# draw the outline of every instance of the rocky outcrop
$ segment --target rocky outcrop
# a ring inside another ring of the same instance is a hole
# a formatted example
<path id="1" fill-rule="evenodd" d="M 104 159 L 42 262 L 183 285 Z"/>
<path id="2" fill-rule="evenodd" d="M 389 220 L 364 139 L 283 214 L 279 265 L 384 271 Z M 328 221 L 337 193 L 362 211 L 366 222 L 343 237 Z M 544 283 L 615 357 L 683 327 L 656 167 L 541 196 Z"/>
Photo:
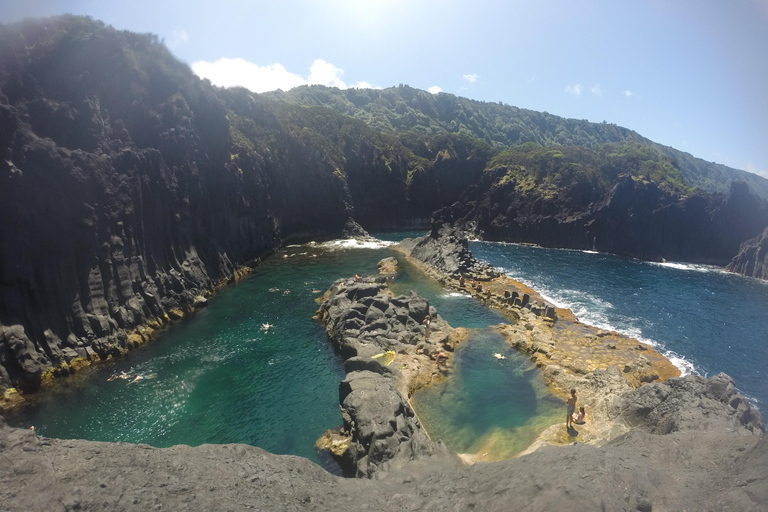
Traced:
<path id="1" fill-rule="evenodd" d="M 402 372 L 409 365 L 402 362 L 419 353 L 433 354 L 448 341 L 451 329 L 425 299 L 414 294 L 393 297 L 389 292 L 386 277 L 337 280 L 331 287 L 321 303 L 317 316 L 324 324 L 331 340 L 347 358 L 345 365 L 346 376 L 340 385 L 340 400 L 343 422 L 341 433 L 348 441 L 336 441 L 337 445 L 343 444 L 344 449 L 334 454 L 347 475 L 381 478 L 415 460 L 438 458 L 448 465 L 457 463 L 442 443 L 432 441 L 423 430 L 408 400 L 409 379 Z"/>
<path id="2" fill-rule="evenodd" d="M 732 272 L 751 277 L 768 280 L 768 226 L 760 235 L 752 239 L 745 241 L 741 246 L 739 252 L 731 261 L 727 266 L 726 270 Z"/>
<path id="3" fill-rule="evenodd" d="M 765 432 L 761 414 L 757 409 L 751 406 L 745 397 L 736 391 L 734 382 L 727 374 L 722 373 L 710 379 L 694 375 L 690 375 L 644 386 L 616 398 L 611 408 L 611 415 L 624 421 L 633 429 L 642 429 L 654 434 L 666 434 L 686 430 L 711 430 L 741 434 L 760 434 Z"/>
<path id="4" fill-rule="evenodd" d="M 176 60 L 155 36 L 119 31 L 88 18 L 66 16 L 0 26 L 0 189 L 4 194 L 0 206 L 0 394 L 13 386 L 23 391 L 36 390 L 49 375 L 70 373 L 90 359 L 116 356 L 150 338 L 162 325 L 199 307 L 214 289 L 247 273 L 251 264 L 289 241 L 365 235 L 365 227 L 401 227 L 430 214 L 409 202 L 406 181 L 410 158 L 360 121 L 353 121 L 325 108 L 306 109 L 263 98 L 241 89 L 219 90 L 194 76 L 186 65 Z M 442 191 L 435 200 L 453 202 L 459 193 Z M 429 151 L 444 150 L 439 143 Z"/>
<path id="5" fill-rule="evenodd" d="M 502 275 L 490 265 L 476 259 L 469 250 L 467 237 L 463 232 L 447 224 L 442 225 L 434 223 L 432 229 L 428 234 L 416 239 L 406 239 L 400 242 L 399 246 L 411 257 L 425 264 L 443 274 L 456 279 L 463 277 L 486 281 Z"/>
<path id="6" fill-rule="evenodd" d="M 496 170 L 487 168 L 496 151 L 480 140 L 457 134 L 431 136 L 408 133 L 394 136 L 320 105 L 308 107 L 239 89 L 219 90 L 194 76 L 187 66 L 175 59 L 155 36 L 120 31 L 88 18 L 66 16 L 0 26 L 0 220 L 0 392 L 9 388 L 36 390 L 49 374 L 68 374 L 90 359 L 115 356 L 151 337 L 160 326 L 191 311 L 216 287 L 246 274 L 250 264 L 289 241 L 365 235 L 363 230 L 424 226 L 433 210 L 461 201 L 444 217 L 488 239 L 524 240 L 552 246 L 596 249 L 650 259 L 668 258 L 719 263 L 730 259 L 743 239 L 754 236 L 767 222 L 753 227 L 752 219 L 766 210 L 743 186 L 735 185 L 728 196 L 669 197 L 653 183 L 629 178 L 619 181 L 604 198 L 592 198 L 586 186 L 570 187 L 562 200 L 518 194 L 510 182 L 496 183 Z M 462 259 L 460 239 L 454 255 L 442 258 L 449 273 L 472 271 L 482 278 L 483 272 Z M 430 259 L 435 248 L 425 244 L 414 248 L 418 256 Z"/>

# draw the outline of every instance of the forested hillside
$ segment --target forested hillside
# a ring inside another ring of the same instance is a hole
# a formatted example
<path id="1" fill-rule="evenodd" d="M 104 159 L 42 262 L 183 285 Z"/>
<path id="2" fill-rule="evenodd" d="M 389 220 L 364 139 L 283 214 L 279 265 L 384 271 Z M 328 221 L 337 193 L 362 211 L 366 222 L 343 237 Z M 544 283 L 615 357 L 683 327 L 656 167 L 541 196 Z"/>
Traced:
<path id="1" fill-rule="evenodd" d="M 445 93 L 433 94 L 404 85 L 381 90 L 367 89 L 351 89 L 341 90 L 318 85 L 297 87 L 286 92 L 280 91 L 266 94 L 285 100 L 307 105 L 321 105 L 330 107 L 341 113 L 363 120 L 371 126 L 382 131 L 414 131 L 426 134 L 457 133 L 477 138 L 496 148 L 503 149 L 530 142 L 545 146 L 592 146 L 612 142 L 639 142 L 672 159 L 683 174 L 689 187 L 698 187 L 709 192 L 727 192 L 731 181 L 744 181 L 761 198 L 768 199 L 768 181 L 756 175 L 699 159 L 681 151 L 655 143 L 633 131 L 608 122 L 592 123 L 585 120 L 568 119 L 547 113 L 523 109 L 501 103 L 481 102 Z"/>

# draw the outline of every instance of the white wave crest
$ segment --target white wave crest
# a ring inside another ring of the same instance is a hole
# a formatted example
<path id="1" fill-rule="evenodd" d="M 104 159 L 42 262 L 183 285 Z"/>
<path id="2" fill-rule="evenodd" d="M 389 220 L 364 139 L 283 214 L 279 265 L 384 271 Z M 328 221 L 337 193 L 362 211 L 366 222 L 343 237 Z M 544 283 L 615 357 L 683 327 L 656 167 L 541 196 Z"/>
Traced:
<path id="1" fill-rule="evenodd" d="M 714 272 L 715 273 L 723 273 L 726 271 L 719 267 L 708 265 L 679 262 L 647 262 L 648 264 L 661 267 L 678 270 L 691 271 L 706 273 Z"/>
<path id="2" fill-rule="evenodd" d="M 379 240 L 375 239 L 358 240 L 356 239 L 342 239 L 321 243 L 320 247 L 351 249 L 349 248 L 366 249 L 377 249 L 387 247 L 396 244 L 397 242 Z"/>
<path id="3" fill-rule="evenodd" d="M 609 318 L 608 311 L 614 308 L 613 304 L 596 296 L 580 290 L 565 289 L 561 290 L 551 290 L 521 276 L 517 276 L 504 267 L 496 268 L 509 277 L 537 290 L 544 299 L 560 308 L 570 309 L 579 320 L 585 323 L 604 330 L 617 332 L 623 335 L 636 339 L 640 342 L 650 346 L 659 352 L 681 371 L 681 375 L 699 374 L 693 364 L 684 357 L 666 348 L 663 344 L 651 339 L 643 337 L 641 328 L 635 325 L 636 319 L 622 316 L 620 320 L 623 326 L 616 325 Z M 714 271 L 718 268 L 701 265 L 658 263 L 665 266 L 676 265 L 685 270 Z"/>
<path id="4" fill-rule="evenodd" d="M 446 292 L 442 294 L 441 295 L 440 297 L 445 299 L 446 298 L 469 298 L 473 297 L 469 294 L 461 292 L 449 291 L 451 292 Z"/>

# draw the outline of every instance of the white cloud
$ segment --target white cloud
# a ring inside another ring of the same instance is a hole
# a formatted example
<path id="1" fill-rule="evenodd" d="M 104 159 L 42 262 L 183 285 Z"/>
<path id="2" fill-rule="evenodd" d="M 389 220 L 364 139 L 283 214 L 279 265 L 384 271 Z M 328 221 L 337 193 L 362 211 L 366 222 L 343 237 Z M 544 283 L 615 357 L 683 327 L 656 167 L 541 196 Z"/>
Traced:
<path id="1" fill-rule="evenodd" d="M 436 85 L 432 86 L 427 89 L 429 93 L 436 94 L 442 92 L 442 88 Z"/>
<path id="2" fill-rule="evenodd" d="M 371 84 L 365 81 L 361 81 L 356 83 L 349 86 L 350 88 L 363 89 L 381 89 L 381 87 L 379 86 L 374 86 Z"/>
<path id="3" fill-rule="evenodd" d="M 604 91 L 600 85 L 601 84 L 595 84 L 590 90 L 592 94 L 599 97 L 602 96 Z"/>
<path id="4" fill-rule="evenodd" d="M 306 84 L 307 80 L 298 75 L 288 72 L 281 64 L 273 64 L 261 67 L 257 65 L 240 58 L 233 59 L 222 58 L 214 62 L 198 61 L 191 65 L 193 72 L 202 78 L 208 78 L 215 86 L 228 87 L 242 86 L 254 92 L 259 93 L 279 89 L 287 90 L 297 86 Z"/>
<path id="5" fill-rule="evenodd" d="M 583 87 L 582 85 L 577 83 L 578 84 L 571 85 L 567 85 L 565 88 L 565 92 L 566 92 L 576 97 L 580 97 L 581 93 L 582 93 Z"/>
<path id="6" fill-rule="evenodd" d="M 472 74 L 465 74 L 462 76 L 464 80 L 471 84 L 476 83 L 479 78 L 479 75 L 475 73 L 470 73 Z"/>
<path id="7" fill-rule="evenodd" d="M 192 63 L 192 71 L 202 78 L 207 78 L 215 85 L 223 87 L 230 87 L 241 86 L 258 93 L 280 89 L 287 90 L 302 85 L 317 84 L 347 89 L 347 84 L 341 79 L 345 71 L 322 59 L 316 59 L 311 66 L 307 78 L 288 71 L 279 63 L 262 66 L 252 63 L 240 58 L 231 59 L 227 58 L 222 58 L 214 62 L 200 61 Z M 364 81 L 360 81 L 351 86 L 357 88 L 378 88 Z"/>
<path id="8" fill-rule="evenodd" d="M 630 90 L 625 90 L 624 93 L 625 97 L 630 97 L 634 96 L 634 93 Z"/>
<path id="9" fill-rule="evenodd" d="M 322 59 L 316 59 L 310 68 L 310 75 L 308 81 L 309 84 L 317 84 L 335 87 L 343 89 L 347 88 L 346 84 L 341 79 L 344 71 L 330 63 L 325 61 Z"/>

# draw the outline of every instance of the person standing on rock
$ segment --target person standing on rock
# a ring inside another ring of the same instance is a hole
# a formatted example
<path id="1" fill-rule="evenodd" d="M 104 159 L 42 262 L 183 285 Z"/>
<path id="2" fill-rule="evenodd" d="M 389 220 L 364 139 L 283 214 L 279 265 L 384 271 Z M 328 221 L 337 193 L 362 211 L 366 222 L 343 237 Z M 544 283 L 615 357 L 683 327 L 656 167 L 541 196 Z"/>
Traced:
<path id="1" fill-rule="evenodd" d="M 575 411 L 577 401 L 576 390 L 574 387 L 571 391 L 571 396 L 567 399 L 566 403 L 567 407 L 566 428 L 571 428 L 573 423 L 573 414 Z"/>
<path id="2" fill-rule="evenodd" d="M 430 328 L 431 318 L 429 314 L 427 314 L 422 323 L 425 327 L 425 340 L 428 341 L 430 336 Z"/>

